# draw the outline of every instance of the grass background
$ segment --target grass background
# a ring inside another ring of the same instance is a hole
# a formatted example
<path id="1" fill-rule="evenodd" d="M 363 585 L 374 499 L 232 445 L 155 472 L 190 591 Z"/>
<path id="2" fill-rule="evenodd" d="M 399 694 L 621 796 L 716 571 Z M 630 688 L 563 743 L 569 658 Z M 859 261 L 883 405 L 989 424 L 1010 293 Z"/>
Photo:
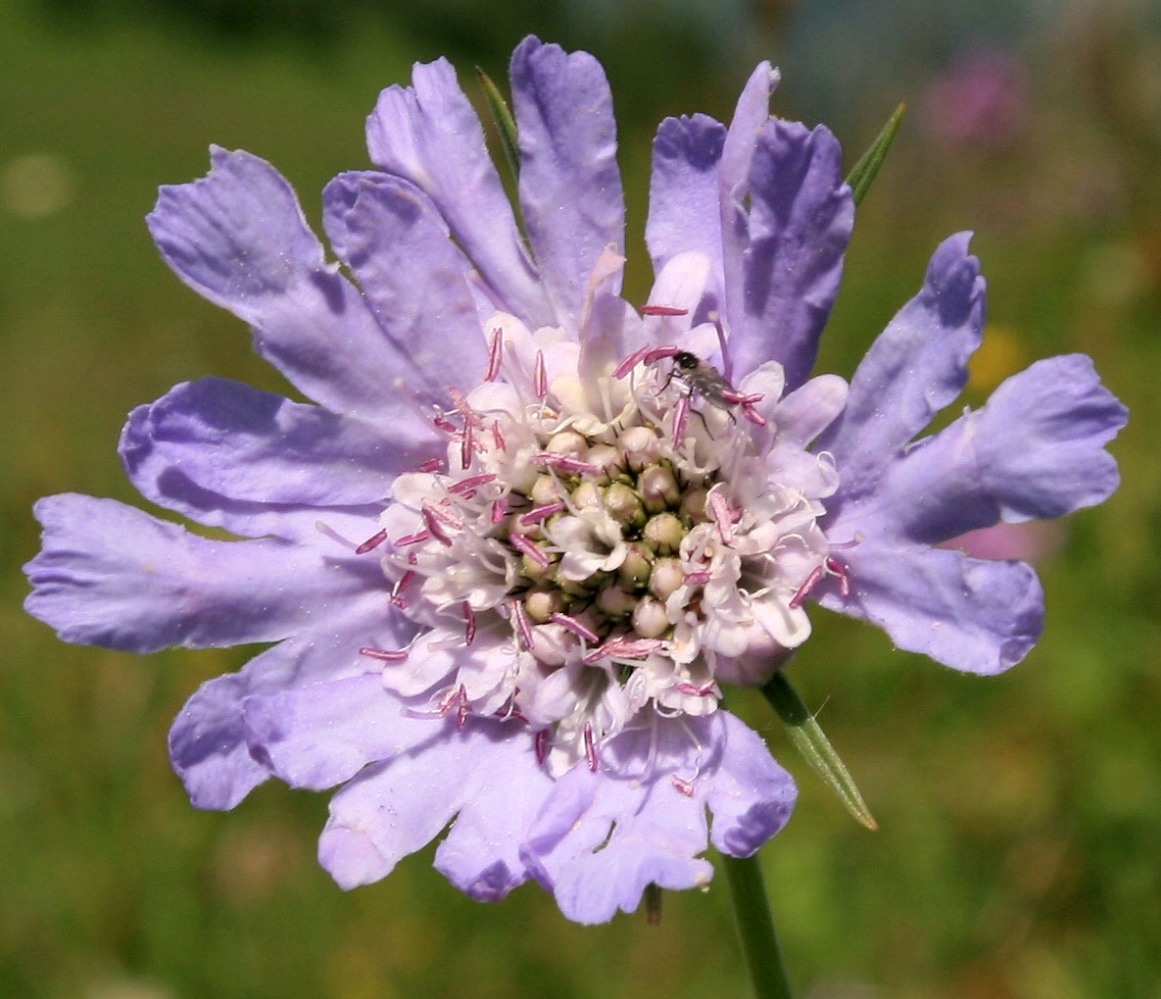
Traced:
<path id="1" fill-rule="evenodd" d="M 795 758 L 761 703 L 737 702 L 803 787 L 795 820 L 762 854 L 797 991 L 813 999 L 1054 999 L 1161 996 L 1161 630 L 1158 618 L 1158 374 L 1161 367 L 1161 31 L 1146 5 L 906 3 L 542 3 L 431 0 L 401 9 L 369 2 L 131 3 L 127 0 L 0 1 L 0 628 L 8 644 L 0 663 L 0 996 L 123 999 L 540 995 L 685 999 L 745 994 L 724 880 L 705 893 L 667 895 L 660 929 L 628 916 L 596 929 L 567 924 L 546 895 L 528 886 L 495 907 L 467 901 L 430 869 L 430 850 L 406 861 L 382 884 L 342 894 L 313 858 L 326 798 L 265 785 L 231 815 L 193 811 L 167 764 L 168 722 L 201 681 L 245 662 L 245 650 L 133 656 L 64 645 L 19 609 L 26 587 L 19 568 L 38 548 L 30 504 L 43 494 L 74 490 L 134 501 L 113 453 L 127 411 L 180 381 L 213 373 L 279 389 L 279 377 L 250 355 L 246 329 L 186 290 L 161 263 L 142 224 L 158 186 L 202 175 L 210 142 L 260 153 L 288 175 L 317 223 L 319 189 L 337 171 L 366 165 L 361 123 L 381 86 L 406 79 L 411 61 L 450 55 L 467 83 L 475 63 L 503 81 L 509 49 L 530 29 L 604 60 L 617 103 L 630 209 L 630 293 L 642 299 L 650 283 L 642 247 L 650 134 L 662 115 L 702 110 L 727 119 L 742 81 L 760 57 L 783 65 L 777 113 L 833 125 L 853 161 L 900 98 L 912 102 L 904 132 L 862 210 L 821 366 L 849 376 L 862 350 L 919 283 L 928 254 L 947 233 L 970 227 L 990 285 L 990 329 L 968 392 L 977 405 L 997 380 L 1041 355 L 1085 350 L 1134 415 L 1115 446 L 1125 483 L 1111 502 L 1062 524 L 1040 566 L 1050 604 L 1046 636 L 1026 662 L 1002 678 L 972 679 L 894 650 L 880 633 L 816 611 L 816 636 L 793 664 L 793 677 L 849 763 L 882 828 L 876 835 L 857 828 Z M 974 91 L 956 70 L 990 52 L 1019 67 L 967 136 L 947 135 Z"/>

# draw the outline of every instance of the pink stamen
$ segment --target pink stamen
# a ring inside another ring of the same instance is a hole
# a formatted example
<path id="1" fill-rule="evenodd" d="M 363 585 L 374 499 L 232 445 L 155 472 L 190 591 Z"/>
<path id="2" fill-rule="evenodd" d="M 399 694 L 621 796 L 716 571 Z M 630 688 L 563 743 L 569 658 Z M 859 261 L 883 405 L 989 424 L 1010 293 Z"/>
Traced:
<path id="1" fill-rule="evenodd" d="M 476 634 L 477 623 L 475 613 L 469 602 L 465 601 L 462 604 L 462 608 L 465 619 L 465 645 L 472 645 Z"/>
<path id="2" fill-rule="evenodd" d="M 492 505 L 490 518 L 493 525 L 498 525 L 506 518 L 508 510 L 508 499 L 507 495 L 503 495 L 495 500 Z"/>
<path id="3" fill-rule="evenodd" d="M 728 504 L 720 492 L 711 492 L 709 501 L 714 520 L 718 528 L 722 541 L 727 544 L 732 540 L 732 521 Z"/>
<path id="4" fill-rule="evenodd" d="M 649 353 L 652 348 L 646 345 L 633 352 L 623 359 L 613 372 L 613 377 L 617 379 L 622 379 Z"/>
<path id="5" fill-rule="evenodd" d="M 519 520 L 520 524 L 527 526 L 542 522 L 554 514 L 567 508 L 563 501 L 556 501 L 535 507 L 520 516 Z"/>
<path id="6" fill-rule="evenodd" d="M 721 391 L 721 398 L 728 403 L 740 406 L 746 419 L 758 426 L 767 426 L 767 419 L 753 407 L 764 398 L 764 393 L 744 394 L 731 389 Z"/>
<path id="7" fill-rule="evenodd" d="M 384 528 L 358 546 L 355 550 L 355 554 L 361 555 L 371 551 L 387 540 L 389 534 Z"/>
<path id="8" fill-rule="evenodd" d="M 512 720 L 523 722 L 527 722 L 527 718 L 522 713 L 516 703 L 516 699 L 520 696 L 520 688 L 517 684 L 513 689 L 512 693 L 504 704 L 493 713 L 493 717 L 505 722 Z"/>
<path id="9" fill-rule="evenodd" d="M 681 352 L 676 346 L 664 346 L 651 349 L 645 353 L 644 360 L 646 364 L 652 364 L 662 359 L 674 356 Z"/>
<path id="10" fill-rule="evenodd" d="M 765 398 L 763 393 L 749 394 L 744 394 L 732 389 L 723 389 L 720 394 L 723 400 L 731 404 L 747 406 L 753 405 Z"/>
<path id="11" fill-rule="evenodd" d="M 742 410 L 744 417 L 750 422 L 761 427 L 766 426 L 768 422 L 764 416 L 750 405 L 752 404 L 742 403 Z"/>
<path id="12" fill-rule="evenodd" d="M 416 577 L 416 573 L 411 570 L 406 570 L 393 587 L 390 596 L 391 603 L 403 610 L 407 605 L 402 596 L 402 592 L 411 584 Z"/>
<path id="13" fill-rule="evenodd" d="M 515 619 L 516 629 L 523 643 L 526 650 L 531 650 L 533 643 L 533 634 L 527 617 L 522 604 L 519 600 L 513 600 L 511 603 L 512 614 Z"/>
<path id="14" fill-rule="evenodd" d="M 536 734 L 534 738 L 534 748 L 537 761 L 539 764 L 543 764 L 547 756 L 548 740 L 548 729 L 540 729 Z"/>
<path id="15" fill-rule="evenodd" d="M 444 465 L 444 458 L 435 457 L 427 460 L 420 464 L 417 470 L 420 472 L 431 473 L 441 470 Z"/>
<path id="16" fill-rule="evenodd" d="M 789 608 L 793 610 L 801 607 L 810 593 L 824 574 L 825 569 L 821 565 L 813 568 L 803 582 L 798 588 L 788 603 Z"/>
<path id="17" fill-rule="evenodd" d="M 526 723 L 527 719 L 510 698 L 506 706 L 496 711 L 493 716 L 503 721 L 508 721 L 513 720 Z"/>
<path id="18" fill-rule="evenodd" d="M 545 467 L 550 467 L 569 474 L 595 474 L 601 471 L 601 467 L 593 463 L 584 461 L 571 455 L 549 452 L 542 452 L 532 456 L 533 463 Z"/>
<path id="19" fill-rule="evenodd" d="M 694 791 L 694 787 L 693 783 L 682 779 L 675 774 L 670 777 L 676 790 L 684 796 L 688 798 L 693 797 Z"/>
<path id="20" fill-rule="evenodd" d="M 442 501 L 438 504 L 424 501 L 421 508 L 424 513 L 428 513 L 439 522 L 447 526 L 458 530 L 464 528 L 464 522 L 462 518 Z"/>
<path id="21" fill-rule="evenodd" d="M 712 572 L 705 570 L 691 572 L 684 574 L 684 582 L 689 585 L 694 586 L 703 586 L 712 580 Z"/>
<path id="22" fill-rule="evenodd" d="M 584 735 L 585 755 L 588 766 L 591 772 L 596 773 L 598 769 L 598 762 L 593 733 L 591 724 L 586 724 L 584 728 Z"/>
<path id="23" fill-rule="evenodd" d="M 700 686 L 685 682 L 678 684 L 678 691 L 681 693 L 699 697 L 705 697 L 713 695 L 713 685 Z"/>
<path id="24" fill-rule="evenodd" d="M 454 423 L 441 413 L 437 413 L 433 420 L 434 425 L 439 429 L 447 433 L 452 434 L 456 433 L 458 429 Z"/>
<path id="25" fill-rule="evenodd" d="M 619 636 L 608 641 L 582 658 L 582 664 L 591 665 L 603 659 L 614 657 L 628 659 L 642 658 L 663 647 L 663 643 L 656 639 L 642 639 L 628 640 L 623 636 Z"/>
<path id="26" fill-rule="evenodd" d="M 460 688 L 453 687 L 449 687 L 444 691 L 439 700 L 437 709 L 440 716 L 445 716 L 458 701 L 461 695 L 462 684 Z"/>
<path id="27" fill-rule="evenodd" d="M 492 331 L 488 368 L 485 374 L 485 381 L 494 381 L 499 373 L 501 365 L 503 346 L 502 331 L 499 327 Z"/>
<path id="28" fill-rule="evenodd" d="M 439 702 L 438 713 L 441 717 L 446 717 L 454 708 L 457 715 L 456 726 L 461 732 L 465 726 L 470 708 L 464 684 L 458 686 L 450 688 L 444 693 Z"/>
<path id="29" fill-rule="evenodd" d="M 432 537 L 431 532 L 425 530 L 397 538 L 394 543 L 394 547 L 398 548 L 421 543 L 428 541 Z"/>
<path id="30" fill-rule="evenodd" d="M 824 565 L 827 571 L 838 578 L 840 594 L 844 599 L 850 596 L 850 578 L 849 569 L 832 556 L 828 556 L 824 561 Z"/>
<path id="31" fill-rule="evenodd" d="M 658 316 L 667 317 L 687 315 L 690 310 L 678 307 L 652 304 L 648 304 L 641 307 L 641 314 L 647 316 Z"/>
<path id="32" fill-rule="evenodd" d="M 465 686 L 461 684 L 459 690 L 459 703 L 457 721 L 457 730 L 460 731 L 464 729 L 469 712 L 469 704 Z"/>
<path id="33" fill-rule="evenodd" d="M 460 494 L 464 495 L 473 494 L 476 488 L 481 485 L 487 484 L 495 480 L 497 476 L 492 473 L 482 473 L 459 480 L 448 488 L 448 492 L 454 494 Z"/>
<path id="34" fill-rule="evenodd" d="M 452 546 L 452 541 L 450 537 L 444 530 L 440 523 L 439 519 L 430 505 L 425 503 L 422 508 L 422 515 L 427 526 L 427 529 L 430 535 L 441 544 L 448 547 Z"/>
<path id="35" fill-rule="evenodd" d="M 492 434 L 494 443 L 497 450 L 506 450 L 506 440 L 503 434 L 498 419 L 492 423 Z"/>
<path id="36" fill-rule="evenodd" d="M 831 575 L 837 578 L 840 595 L 845 599 L 850 596 L 850 576 L 848 568 L 832 556 L 827 556 L 821 565 L 814 567 L 790 600 L 788 605 L 792 610 L 801 607 L 807 597 L 825 575 Z"/>
<path id="37" fill-rule="evenodd" d="M 404 650 L 387 650 L 370 647 L 364 647 L 359 649 L 359 654 L 374 659 L 385 662 L 396 663 L 406 660 L 408 656 L 408 652 Z"/>
<path id="38" fill-rule="evenodd" d="M 508 540 L 510 544 L 527 556 L 541 568 L 547 567 L 551 562 L 549 556 L 538 546 L 524 536 L 517 533 L 511 533 Z"/>
<path id="39" fill-rule="evenodd" d="M 550 619 L 589 643 L 595 643 L 599 640 L 599 636 L 576 618 L 560 613 L 553 613 Z"/>

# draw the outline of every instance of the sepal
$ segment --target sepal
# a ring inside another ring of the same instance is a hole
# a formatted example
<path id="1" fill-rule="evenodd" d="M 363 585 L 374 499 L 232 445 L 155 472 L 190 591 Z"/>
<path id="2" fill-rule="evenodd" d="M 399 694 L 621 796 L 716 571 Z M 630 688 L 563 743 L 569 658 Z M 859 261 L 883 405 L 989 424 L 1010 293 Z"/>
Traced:
<path id="1" fill-rule="evenodd" d="M 476 71 L 478 80 L 482 88 L 490 112 L 498 130 L 506 161 L 515 180 L 519 175 L 519 154 L 517 126 L 511 111 L 499 89 L 491 79 L 481 68 L 477 67 Z"/>
<path id="2" fill-rule="evenodd" d="M 857 821 L 869 830 L 875 831 L 878 827 L 848 770 L 815 718 L 781 671 L 778 671 L 762 689 L 763 694 L 785 725 L 791 742 Z"/>

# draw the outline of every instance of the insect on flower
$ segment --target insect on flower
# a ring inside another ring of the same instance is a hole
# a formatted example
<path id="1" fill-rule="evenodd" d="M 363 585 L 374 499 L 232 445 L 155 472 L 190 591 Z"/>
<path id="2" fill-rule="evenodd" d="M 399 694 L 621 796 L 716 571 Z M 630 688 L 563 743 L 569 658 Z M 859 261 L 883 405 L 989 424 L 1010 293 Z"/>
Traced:
<path id="1" fill-rule="evenodd" d="M 669 379 L 676 377 L 687 385 L 691 391 L 699 394 L 708 401 L 728 411 L 729 407 L 740 402 L 743 398 L 716 368 L 687 351 L 679 351 L 673 355 L 673 369 Z"/>
<path id="2" fill-rule="evenodd" d="M 664 388 L 675 378 L 688 387 L 690 396 L 696 393 L 725 412 L 734 423 L 732 407 L 740 405 L 746 418 L 757 425 L 764 425 L 766 421 L 754 407 L 764 397 L 760 394 L 746 395 L 736 390 L 721 373 L 709 363 L 687 351 L 664 349 L 652 351 L 646 360 L 652 362 L 663 356 L 672 356 L 673 366 Z"/>

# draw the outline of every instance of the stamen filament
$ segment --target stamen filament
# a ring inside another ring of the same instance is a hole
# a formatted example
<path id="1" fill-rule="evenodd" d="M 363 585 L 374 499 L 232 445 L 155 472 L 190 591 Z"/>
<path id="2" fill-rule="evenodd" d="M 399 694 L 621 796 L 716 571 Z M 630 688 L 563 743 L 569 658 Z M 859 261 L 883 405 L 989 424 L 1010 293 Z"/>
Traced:
<path id="1" fill-rule="evenodd" d="M 547 396 L 548 390 L 544 355 L 542 351 L 538 351 L 535 364 L 534 375 L 534 390 L 537 397 L 542 400 Z"/>

